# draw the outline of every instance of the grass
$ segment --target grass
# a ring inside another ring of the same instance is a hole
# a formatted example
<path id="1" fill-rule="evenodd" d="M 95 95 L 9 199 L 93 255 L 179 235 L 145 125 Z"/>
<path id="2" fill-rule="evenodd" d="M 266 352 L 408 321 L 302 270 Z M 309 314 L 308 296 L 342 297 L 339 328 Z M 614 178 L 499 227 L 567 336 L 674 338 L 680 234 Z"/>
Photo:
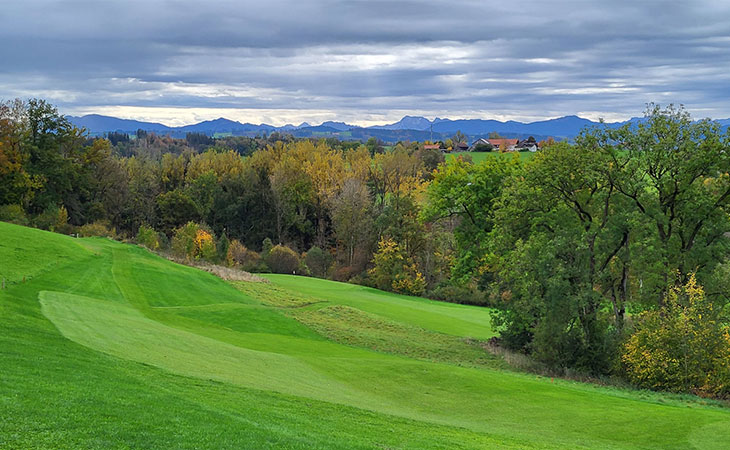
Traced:
<path id="1" fill-rule="evenodd" d="M 385 293 L 373 289 L 308 278 L 269 274 L 270 283 L 227 283 L 210 274 L 164 260 L 139 248 L 102 239 L 75 239 L 0 222 L 0 275 L 12 281 L 0 296 L 0 448 L 592 448 L 723 448 L 730 437 L 730 411 L 673 396 L 608 388 L 499 370 L 499 361 L 481 355 L 469 339 L 483 340 L 493 335 L 486 310 Z"/>
<path id="2" fill-rule="evenodd" d="M 466 156 L 470 156 L 475 164 L 479 163 L 489 158 L 508 158 L 517 157 L 523 162 L 529 161 L 535 153 L 529 152 L 515 152 L 501 153 L 497 150 L 492 152 L 456 152 L 446 155 L 447 161 L 454 160 L 462 155 Z"/>
<path id="3" fill-rule="evenodd" d="M 348 306 L 338 305 L 331 305 L 316 309 L 295 310 L 292 315 L 299 321 L 330 340 L 347 345 L 366 348 L 381 352 L 406 356 L 411 358 L 452 363 L 457 365 L 478 366 L 495 366 L 500 364 L 482 348 L 482 342 L 475 341 L 426 330 L 421 328 L 381 318 Z"/>

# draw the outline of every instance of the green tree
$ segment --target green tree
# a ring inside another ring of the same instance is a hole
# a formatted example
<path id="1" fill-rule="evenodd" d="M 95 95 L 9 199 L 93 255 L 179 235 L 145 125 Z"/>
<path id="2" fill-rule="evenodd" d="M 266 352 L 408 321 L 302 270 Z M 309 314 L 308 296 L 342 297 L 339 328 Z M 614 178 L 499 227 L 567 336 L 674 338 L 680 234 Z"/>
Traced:
<path id="1" fill-rule="evenodd" d="M 457 259 L 453 274 L 454 278 L 465 283 L 481 277 L 485 272 L 486 258 L 489 253 L 488 244 L 489 240 L 488 236 L 494 225 L 494 202 L 501 194 L 506 179 L 521 172 L 521 165 L 518 158 L 509 159 L 503 158 L 488 159 L 478 165 L 474 165 L 460 158 L 455 161 L 440 168 L 427 190 L 427 201 L 421 214 L 422 219 L 429 222 L 441 222 L 458 218 L 458 224 L 454 230 L 457 249 Z"/>
<path id="2" fill-rule="evenodd" d="M 305 262 L 312 275 L 322 278 L 326 277 L 331 266 L 333 259 L 331 255 L 320 248 L 316 246 L 314 246 L 307 251 L 305 255 Z"/>
<path id="3" fill-rule="evenodd" d="M 184 192 L 180 190 L 176 190 L 161 194 L 157 198 L 157 216 L 159 220 L 160 228 L 164 233 L 169 234 L 175 229 L 188 222 L 200 220 L 201 216 L 197 204 Z"/>

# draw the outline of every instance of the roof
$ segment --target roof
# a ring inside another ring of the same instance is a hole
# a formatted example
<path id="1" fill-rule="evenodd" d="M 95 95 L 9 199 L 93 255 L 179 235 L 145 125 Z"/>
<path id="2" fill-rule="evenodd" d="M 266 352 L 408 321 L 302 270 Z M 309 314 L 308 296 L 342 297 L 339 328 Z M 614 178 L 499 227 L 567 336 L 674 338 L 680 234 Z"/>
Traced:
<path id="1" fill-rule="evenodd" d="M 438 144 L 425 144 L 424 147 L 424 149 L 440 149 L 440 145 Z"/>
<path id="2" fill-rule="evenodd" d="M 517 145 L 518 141 L 518 139 L 488 139 L 488 141 L 492 146 L 497 147 L 501 147 L 503 144 L 509 147 L 509 146 L 513 146 Z"/>

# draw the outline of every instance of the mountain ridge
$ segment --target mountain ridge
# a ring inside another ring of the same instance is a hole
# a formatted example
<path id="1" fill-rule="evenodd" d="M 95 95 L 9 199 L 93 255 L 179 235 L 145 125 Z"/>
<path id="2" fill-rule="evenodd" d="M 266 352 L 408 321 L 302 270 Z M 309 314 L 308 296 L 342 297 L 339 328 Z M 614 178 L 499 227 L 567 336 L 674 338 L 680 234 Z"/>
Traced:
<path id="1" fill-rule="evenodd" d="M 173 127 L 158 123 L 141 121 L 94 114 L 80 116 L 66 116 L 75 126 L 84 127 L 91 135 L 103 135 L 111 132 L 134 133 L 139 129 L 153 132 L 166 133 L 176 137 L 184 137 L 187 133 L 194 132 L 215 136 L 226 135 L 251 137 L 276 132 L 291 133 L 298 137 L 336 137 L 347 140 L 366 140 L 372 137 L 388 142 L 395 142 L 401 140 L 443 140 L 453 136 L 458 130 L 472 140 L 488 136 L 492 131 L 511 138 L 533 136 L 538 139 L 549 137 L 557 139 L 571 139 L 578 135 L 584 128 L 600 125 L 602 123 L 574 115 L 530 122 L 510 121 L 501 121 L 493 119 L 462 119 L 436 118 L 431 120 L 424 117 L 407 115 L 396 122 L 388 124 L 363 127 L 336 121 L 326 121 L 318 125 L 303 122 L 298 125 L 288 124 L 278 127 L 263 123 L 259 124 L 243 123 L 222 117 L 177 127 Z M 629 123 L 637 123 L 643 119 L 634 117 L 626 121 L 603 123 L 609 127 L 616 127 Z M 715 121 L 724 128 L 730 126 L 730 119 L 719 119 Z"/>

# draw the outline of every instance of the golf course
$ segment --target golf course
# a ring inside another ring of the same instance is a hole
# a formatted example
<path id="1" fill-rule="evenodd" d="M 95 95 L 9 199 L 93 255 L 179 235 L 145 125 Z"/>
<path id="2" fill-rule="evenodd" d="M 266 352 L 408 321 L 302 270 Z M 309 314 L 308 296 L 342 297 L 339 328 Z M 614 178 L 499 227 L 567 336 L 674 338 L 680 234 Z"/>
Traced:
<path id="1" fill-rule="evenodd" d="M 168 261 L 141 247 L 100 238 L 76 238 L 0 222 L 0 331 L 0 448 L 593 448 L 612 449 L 627 448 L 722 449 L 730 444 L 730 408 L 699 398 L 601 386 L 517 372 L 482 347 L 493 335 L 489 309 L 398 295 L 356 285 L 289 275 L 265 275 L 266 282 L 228 282 L 201 270 Z"/>

